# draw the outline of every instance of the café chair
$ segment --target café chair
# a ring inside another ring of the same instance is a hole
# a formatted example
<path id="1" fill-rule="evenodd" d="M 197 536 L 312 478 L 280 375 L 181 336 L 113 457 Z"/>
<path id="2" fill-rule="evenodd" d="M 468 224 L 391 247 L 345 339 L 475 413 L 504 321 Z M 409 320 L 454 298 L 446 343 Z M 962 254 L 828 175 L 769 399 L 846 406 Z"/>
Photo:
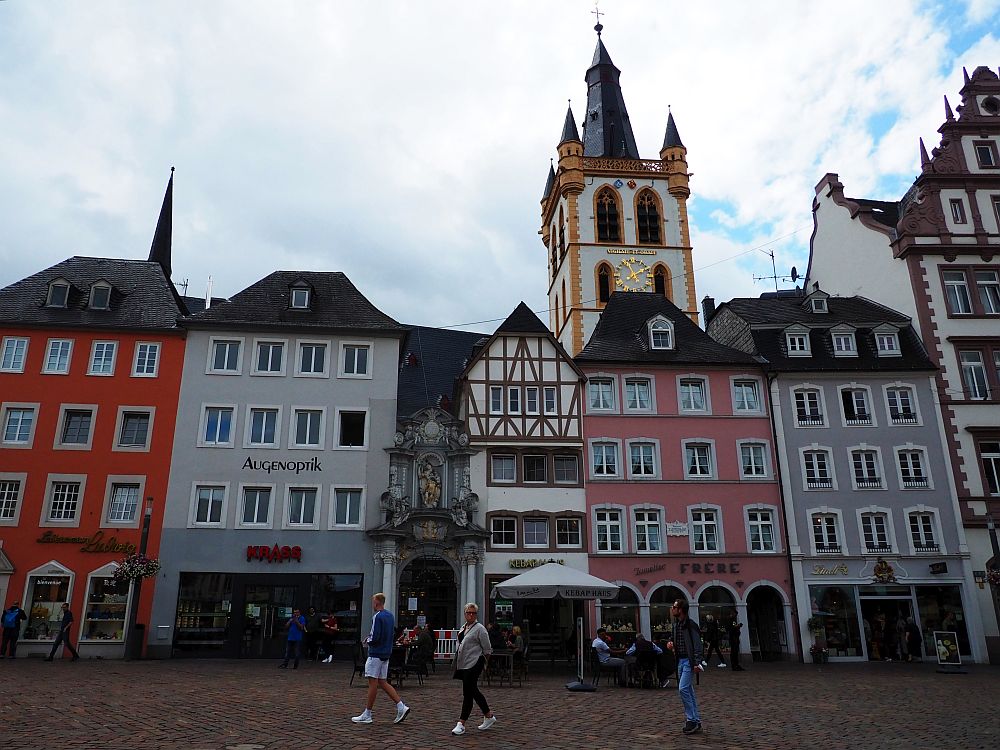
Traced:
<path id="1" fill-rule="evenodd" d="M 591 658 L 592 684 L 596 687 L 599 683 L 602 672 L 612 675 L 613 682 L 617 684 L 618 682 L 620 668 L 614 665 L 602 663 L 596 649 L 591 648 Z"/>

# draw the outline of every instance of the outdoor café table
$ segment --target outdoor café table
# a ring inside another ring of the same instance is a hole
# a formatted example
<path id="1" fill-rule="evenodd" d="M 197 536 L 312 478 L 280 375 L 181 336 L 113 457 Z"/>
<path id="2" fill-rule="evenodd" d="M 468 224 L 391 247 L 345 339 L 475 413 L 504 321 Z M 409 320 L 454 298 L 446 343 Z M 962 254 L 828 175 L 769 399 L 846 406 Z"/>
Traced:
<path id="1" fill-rule="evenodd" d="M 495 678 L 501 687 L 506 680 L 508 685 L 512 687 L 513 673 L 513 658 L 514 654 L 513 650 L 505 649 L 494 650 L 490 658 L 489 666 L 486 672 L 486 677 L 488 684 L 492 685 L 492 680 Z M 518 676 L 519 686 L 521 681 Z"/>

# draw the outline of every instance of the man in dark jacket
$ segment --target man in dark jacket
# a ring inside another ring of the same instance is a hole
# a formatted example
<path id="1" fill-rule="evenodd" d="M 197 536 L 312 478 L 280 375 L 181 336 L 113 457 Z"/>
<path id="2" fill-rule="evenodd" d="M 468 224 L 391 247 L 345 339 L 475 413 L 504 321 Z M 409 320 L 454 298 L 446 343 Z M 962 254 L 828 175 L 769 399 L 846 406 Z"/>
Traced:
<path id="1" fill-rule="evenodd" d="M 686 721 L 682 731 L 686 734 L 698 733 L 702 727 L 695 696 L 694 685 L 694 674 L 703 670 L 702 664 L 703 658 L 701 633 L 698 624 L 688 617 L 689 605 L 686 600 L 677 599 L 671 607 L 671 611 L 674 618 L 671 641 L 667 644 L 669 649 L 673 650 L 677 660 L 678 688 L 684 707 Z"/>
<path id="2" fill-rule="evenodd" d="M 70 610 L 68 603 L 63 603 L 61 607 L 62 613 L 62 620 L 60 629 L 56 637 L 49 655 L 45 660 L 51 662 L 58 648 L 61 644 L 65 644 L 66 648 L 73 654 L 72 661 L 79 661 L 79 654 L 73 646 L 71 640 L 70 630 L 74 620 L 74 616 Z"/>
<path id="3" fill-rule="evenodd" d="M 727 629 L 730 646 L 730 663 L 733 671 L 744 671 L 744 669 L 740 664 L 741 633 L 743 624 L 739 622 L 738 618 L 734 615 L 732 620 L 728 624 Z"/>
<path id="4" fill-rule="evenodd" d="M 26 613 L 19 607 L 19 602 L 15 601 L 2 614 L 2 644 L 0 644 L 0 659 L 6 654 L 11 659 L 15 658 L 17 643 L 20 634 L 21 622 L 27 619 Z"/>

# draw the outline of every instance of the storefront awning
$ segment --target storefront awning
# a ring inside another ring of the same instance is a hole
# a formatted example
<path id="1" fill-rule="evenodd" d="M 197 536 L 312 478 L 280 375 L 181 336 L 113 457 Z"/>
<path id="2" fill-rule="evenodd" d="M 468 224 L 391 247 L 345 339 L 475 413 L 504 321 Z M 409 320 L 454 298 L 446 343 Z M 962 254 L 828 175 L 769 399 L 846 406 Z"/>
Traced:
<path id="1" fill-rule="evenodd" d="M 618 594 L 619 586 L 573 568 L 554 562 L 538 567 L 500 583 L 495 588 L 495 594 L 501 597 L 511 599 L 550 599 L 554 598 L 575 599 L 606 599 L 613 598 Z"/>

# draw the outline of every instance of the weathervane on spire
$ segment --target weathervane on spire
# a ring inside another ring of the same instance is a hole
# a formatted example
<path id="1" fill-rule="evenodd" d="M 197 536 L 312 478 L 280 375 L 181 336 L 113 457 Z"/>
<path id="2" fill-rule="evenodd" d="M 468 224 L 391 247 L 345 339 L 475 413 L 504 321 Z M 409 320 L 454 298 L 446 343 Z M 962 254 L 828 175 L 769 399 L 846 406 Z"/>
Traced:
<path id="1" fill-rule="evenodd" d="M 596 16 L 597 22 L 594 28 L 600 38 L 601 33 L 603 29 L 603 26 L 600 22 L 600 17 L 602 14 L 599 9 L 599 0 L 595 0 L 595 10 L 590 13 Z"/>

